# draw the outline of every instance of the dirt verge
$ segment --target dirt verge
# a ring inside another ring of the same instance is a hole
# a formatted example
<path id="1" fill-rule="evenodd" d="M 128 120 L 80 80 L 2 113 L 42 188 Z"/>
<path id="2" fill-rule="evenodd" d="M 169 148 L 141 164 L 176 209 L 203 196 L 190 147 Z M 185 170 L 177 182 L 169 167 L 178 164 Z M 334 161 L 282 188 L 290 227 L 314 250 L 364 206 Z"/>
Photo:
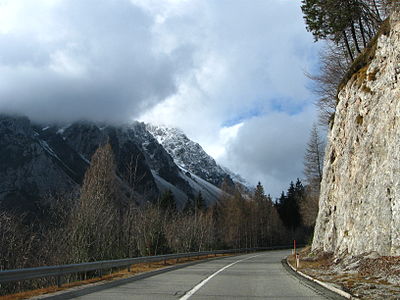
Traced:
<path id="1" fill-rule="evenodd" d="M 379 256 L 376 252 L 368 253 L 356 256 L 343 255 L 342 257 L 334 257 L 333 253 L 319 252 L 312 252 L 309 246 L 299 252 L 299 271 L 321 281 L 329 283 L 337 286 L 343 290 L 361 299 L 400 299 L 400 257 Z M 295 267 L 295 257 L 292 255 L 288 257 L 288 262 Z"/>

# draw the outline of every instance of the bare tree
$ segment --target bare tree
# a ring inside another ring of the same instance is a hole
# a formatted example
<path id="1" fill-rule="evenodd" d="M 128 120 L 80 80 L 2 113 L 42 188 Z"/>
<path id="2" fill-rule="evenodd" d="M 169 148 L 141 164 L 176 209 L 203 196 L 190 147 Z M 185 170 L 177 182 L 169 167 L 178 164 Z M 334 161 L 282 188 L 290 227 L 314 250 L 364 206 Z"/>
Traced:
<path id="1" fill-rule="evenodd" d="M 307 184 L 306 189 L 305 196 L 300 203 L 300 211 L 304 225 L 311 227 L 315 225 L 315 221 L 318 213 L 318 205 L 320 189 L 320 183 L 322 179 L 323 171 L 324 152 L 325 144 L 324 140 L 320 136 L 317 125 L 315 123 L 311 130 L 309 142 L 308 142 L 304 158 L 304 175 L 305 175 Z"/>
<path id="2" fill-rule="evenodd" d="M 351 61 L 342 49 L 333 43 L 329 41 L 320 52 L 320 69 L 318 74 L 312 74 L 306 73 L 307 77 L 314 81 L 313 93 L 319 97 L 315 103 L 319 111 L 319 123 L 324 126 L 328 126 L 336 110 L 338 87 L 342 79 L 345 75 L 351 63 Z"/>
<path id="3" fill-rule="evenodd" d="M 111 145 L 107 144 L 98 148 L 91 160 L 91 165 L 85 175 L 80 197 L 79 202 L 74 213 L 74 217 L 71 221 L 74 243 L 73 248 L 76 261 L 114 258 L 118 249 L 118 234 L 115 233 L 121 231 L 117 227 L 116 186 L 115 164 Z"/>
<path id="4" fill-rule="evenodd" d="M 304 174 L 306 178 L 307 185 L 314 185 L 319 186 L 322 179 L 324 156 L 325 141 L 321 137 L 319 133 L 317 125 L 314 123 L 311 129 L 309 141 L 308 140 L 306 151 L 304 157 Z"/>

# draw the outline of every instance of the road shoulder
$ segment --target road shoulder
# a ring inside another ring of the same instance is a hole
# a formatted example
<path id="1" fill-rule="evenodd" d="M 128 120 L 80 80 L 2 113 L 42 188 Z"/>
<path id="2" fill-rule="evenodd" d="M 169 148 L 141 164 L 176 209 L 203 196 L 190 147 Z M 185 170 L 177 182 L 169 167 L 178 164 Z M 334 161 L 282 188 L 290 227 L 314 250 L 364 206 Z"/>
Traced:
<path id="1" fill-rule="evenodd" d="M 358 299 L 351 296 L 350 294 L 346 293 L 349 297 L 348 297 L 343 294 L 338 293 L 336 288 L 331 287 L 327 284 L 323 283 L 308 276 L 296 270 L 288 263 L 286 258 L 281 261 L 284 268 L 289 274 L 297 279 L 302 283 L 309 287 L 318 293 L 330 299 L 334 300 L 353 299 Z"/>

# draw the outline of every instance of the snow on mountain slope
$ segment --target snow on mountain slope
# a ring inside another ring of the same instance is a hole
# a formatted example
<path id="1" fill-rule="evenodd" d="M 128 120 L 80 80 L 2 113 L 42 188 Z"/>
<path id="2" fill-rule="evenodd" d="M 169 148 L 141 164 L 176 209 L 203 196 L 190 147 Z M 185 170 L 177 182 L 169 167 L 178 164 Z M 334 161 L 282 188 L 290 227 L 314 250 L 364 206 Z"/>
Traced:
<path id="1" fill-rule="evenodd" d="M 176 128 L 170 128 L 162 126 L 156 126 L 148 124 L 146 128 L 166 150 L 172 157 L 177 165 L 186 170 L 209 182 L 218 187 L 225 180 L 233 184 L 231 175 L 215 162 L 215 160 L 205 152 L 201 146 L 188 138 L 182 131 Z"/>
<path id="2" fill-rule="evenodd" d="M 183 174 L 185 175 L 185 178 L 191 186 L 197 193 L 197 194 L 201 193 L 202 197 L 206 200 L 207 204 L 211 204 L 214 203 L 220 199 L 222 194 L 224 193 L 221 189 L 210 183 L 192 173 L 191 173 L 184 170 Z"/>

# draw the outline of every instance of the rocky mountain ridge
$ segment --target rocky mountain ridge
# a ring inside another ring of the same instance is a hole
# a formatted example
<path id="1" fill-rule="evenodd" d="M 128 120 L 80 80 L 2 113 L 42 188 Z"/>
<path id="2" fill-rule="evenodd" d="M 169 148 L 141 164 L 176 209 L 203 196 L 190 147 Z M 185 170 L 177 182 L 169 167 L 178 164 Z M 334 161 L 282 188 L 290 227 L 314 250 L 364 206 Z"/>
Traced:
<path id="1" fill-rule="evenodd" d="M 389 21 L 390 29 L 380 35 L 377 41 L 375 52 L 368 64 L 356 72 L 339 92 L 339 99 L 327 146 L 323 179 L 321 185 L 320 208 L 317 220 L 312 248 L 316 250 L 320 249 L 340 255 L 345 254 L 356 255 L 367 252 L 376 252 L 381 255 L 400 255 L 400 132 L 400 18 L 399 14 L 394 14 Z"/>
<path id="2" fill-rule="evenodd" d="M 233 185 L 233 179 L 238 182 L 244 185 L 249 185 L 240 176 L 235 174 L 227 169 L 220 166 L 216 162 L 211 156 L 207 154 L 199 144 L 189 139 L 180 129 L 163 126 L 158 126 L 147 124 L 146 128 L 157 140 L 171 156 L 176 164 L 183 170 L 188 171 L 213 184 L 219 186 L 225 181 L 226 181 Z"/>
<path id="3" fill-rule="evenodd" d="M 147 129 L 145 124 L 137 122 L 127 125 L 113 126 L 88 122 L 78 122 L 64 126 L 34 124 L 24 117 L 0 115 L 0 206 L 8 209 L 34 212 L 39 211 L 41 206 L 46 205 L 46 199 L 65 193 L 78 192 L 86 170 L 90 164 L 90 158 L 99 146 L 107 142 L 111 144 L 117 162 L 117 173 L 123 194 L 129 199 L 133 198 L 139 203 L 146 201 L 155 201 L 162 192 L 168 189 L 172 191 L 179 207 L 183 207 L 187 200 L 196 197 L 200 192 L 207 203 L 214 203 L 218 199 L 222 192 L 217 186 L 218 181 L 206 180 L 216 178 L 221 175 L 220 169 L 206 168 L 201 169 L 208 177 L 198 175 L 176 165 L 172 157 Z M 191 148 L 191 157 L 194 161 L 199 158 Z M 212 158 L 203 156 L 205 152 L 199 154 L 205 159 L 212 160 Z M 196 161 L 189 164 L 196 165 Z M 194 143 L 188 140 L 189 144 Z"/>

